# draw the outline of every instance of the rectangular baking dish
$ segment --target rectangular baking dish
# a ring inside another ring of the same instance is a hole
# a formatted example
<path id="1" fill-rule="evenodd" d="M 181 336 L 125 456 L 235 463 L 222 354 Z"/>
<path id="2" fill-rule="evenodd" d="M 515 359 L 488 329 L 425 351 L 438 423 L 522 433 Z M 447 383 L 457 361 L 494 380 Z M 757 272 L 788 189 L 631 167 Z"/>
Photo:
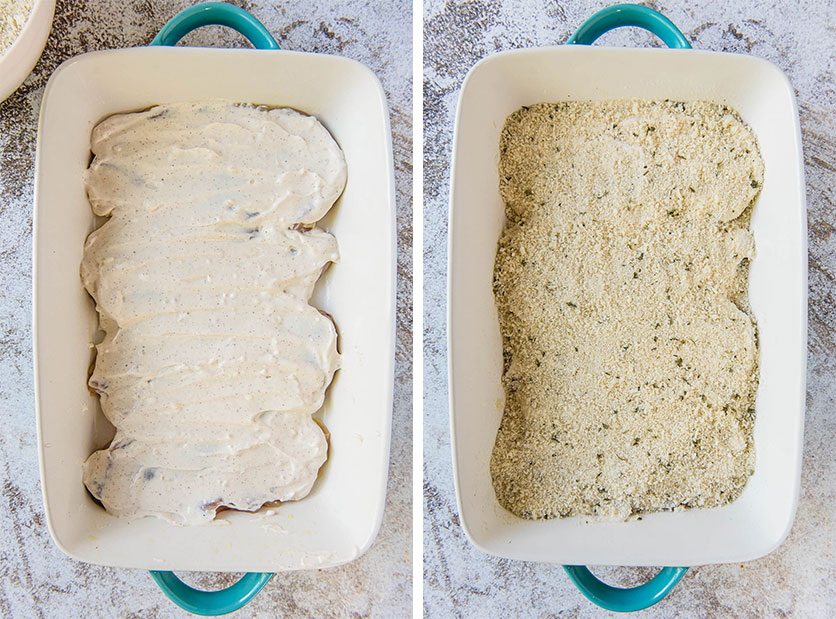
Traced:
<path id="1" fill-rule="evenodd" d="M 395 211 L 391 138 L 387 105 L 380 83 L 372 72 L 356 61 L 334 56 L 283 51 L 151 47 L 89 53 L 64 62 L 52 76 L 45 91 L 39 125 L 34 215 L 34 342 L 36 395 L 41 474 L 48 527 L 57 545 L 70 556 L 89 563 L 148 569 L 270 572 L 336 566 L 361 556 L 375 538 L 382 518 L 388 472 L 394 354 Z M 349 177 L 343 195 L 320 225 L 337 236 L 342 259 L 322 276 L 312 303 L 335 317 L 343 359 L 319 416 L 331 432 L 329 457 L 311 494 L 303 500 L 253 514 L 225 511 L 214 524 L 201 527 L 176 527 L 151 517 L 127 523 L 108 515 L 88 494 L 81 480 L 83 460 L 108 443 L 107 425 L 85 381 L 94 355 L 90 342 L 98 324 L 94 306 L 80 282 L 79 267 L 85 237 L 96 227 L 81 177 L 90 160 L 89 140 L 92 128 L 108 115 L 170 102 L 219 98 L 243 102 L 292 107 L 318 117 L 344 149 Z"/>
<path id="2" fill-rule="evenodd" d="M 799 496 L 805 392 L 807 276 L 806 213 L 800 131 L 794 91 L 782 72 L 766 61 L 741 55 L 688 50 L 591 48 L 581 44 L 498 53 L 481 61 L 468 74 L 461 89 L 454 137 L 449 236 L 448 329 L 450 408 L 456 491 L 461 522 L 470 541 L 484 552 L 507 558 L 578 565 L 589 564 L 652 566 L 683 566 L 751 560 L 769 553 L 783 541 L 790 530 Z M 523 521 L 502 508 L 494 496 L 488 463 L 505 402 L 501 384 L 502 348 L 491 283 L 496 246 L 504 221 L 504 208 L 498 192 L 498 142 L 505 118 L 522 105 L 569 100 L 626 99 L 707 100 L 732 106 L 755 131 L 766 166 L 764 185 L 751 222 L 757 253 L 751 265 L 749 299 L 758 325 L 760 340 L 760 382 L 756 403 L 756 469 L 739 500 L 721 508 L 650 514 L 632 522 L 595 522 L 580 518 L 539 521 Z"/>

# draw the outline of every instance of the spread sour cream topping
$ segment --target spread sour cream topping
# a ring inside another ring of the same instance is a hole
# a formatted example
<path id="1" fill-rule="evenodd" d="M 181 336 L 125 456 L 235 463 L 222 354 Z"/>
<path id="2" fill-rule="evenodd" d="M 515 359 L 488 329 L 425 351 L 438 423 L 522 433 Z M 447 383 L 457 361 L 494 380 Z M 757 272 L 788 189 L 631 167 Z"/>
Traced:
<path id="1" fill-rule="evenodd" d="M 342 191 L 347 177 L 343 153 L 326 129 L 314 118 L 289 109 L 267 109 L 218 101 L 174 104 L 109 117 L 94 128 L 90 147 L 95 157 L 84 178 L 93 213 L 110 218 L 86 240 L 81 268 L 82 282 L 96 302 L 103 337 L 89 385 L 99 393 L 103 412 L 117 430 L 110 447 L 93 453 L 84 465 L 84 484 L 112 515 L 129 518 L 153 515 L 182 525 L 211 522 L 220 506 L 253 512 L 269 502 L 300 499 L 308 494 L 327 455 L 326 435 L 311 416 L 320 408 L 339 361 L 336 330 L 331 319 L 307 303 L 325 266 L 339 259 L 335 237 L 312 226 L 327 213 Z"/>

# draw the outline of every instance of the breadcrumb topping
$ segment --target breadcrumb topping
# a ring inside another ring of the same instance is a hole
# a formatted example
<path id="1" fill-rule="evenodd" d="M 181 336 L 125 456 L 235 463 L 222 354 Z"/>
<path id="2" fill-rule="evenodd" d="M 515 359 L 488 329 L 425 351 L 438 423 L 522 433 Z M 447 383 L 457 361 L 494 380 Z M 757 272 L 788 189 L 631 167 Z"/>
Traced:
<path id="1" fill-rule="evenodd" d="M 0 58 L 4 55 L 15 41 L 20 34 L 33 9 L 34 0 L 0 0 Z"/>
<path id="2" fill-rule="evenodd" d="M 748 263 L 755 251 L 749 224 L 752 207 L 763 183 L 764 169 L 754 134 L 734 110 L 710 102 L 629 101 L 543 103 L 519 109 L 507 118 L 500 140 L 500 191 L 506 206 L 506 223 L 495 258 L 494 291 L 503 343 L 505 408 L 491 459 L 491 474 L 498 501 L 516 515 L 534 519 L 582 515 L 621 520 L 644 512 L 723 505 L 738 497 L 754 469 L 753 431 L 758 373 L 757 330 L 747 302 Z"/>

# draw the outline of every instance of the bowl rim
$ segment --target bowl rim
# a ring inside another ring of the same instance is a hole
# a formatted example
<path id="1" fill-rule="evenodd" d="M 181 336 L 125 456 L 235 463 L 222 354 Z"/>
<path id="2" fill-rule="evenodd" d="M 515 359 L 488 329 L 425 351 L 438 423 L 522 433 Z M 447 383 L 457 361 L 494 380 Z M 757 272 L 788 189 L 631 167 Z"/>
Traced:
<path id="1" fill-rule="evenodd" d="M 4 50 L 0 56 L 0 102 L 12 95 L 23 83 L 37 63 L 45 48 L 51 30 L 56 0 L 34 0 L 32 8 L 23 27 L 9 47 Z M 31 54 L 26 54 L 28 45 L 33 45 Z"/>

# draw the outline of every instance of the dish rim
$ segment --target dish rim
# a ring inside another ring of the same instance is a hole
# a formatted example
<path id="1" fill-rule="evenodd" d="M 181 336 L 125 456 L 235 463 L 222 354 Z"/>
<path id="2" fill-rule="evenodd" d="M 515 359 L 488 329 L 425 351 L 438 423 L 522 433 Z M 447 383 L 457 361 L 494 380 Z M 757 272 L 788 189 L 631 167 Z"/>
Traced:
<path id="1" fill-rule="evenodd" d="M 567 563 L 558 556 L 548 560 L 523 556 L 505 548 L 498 548 L 492 539 L 489 544 L 476 534 L 468 519 L 463 497 L 469 489 L 469 480 L 463 478 L 460 464 L 462 443 L 457 431 L 456 392 L 463 387 L 457 384 L 454 360 L 465 356 L 464 352 L 457 352 L 456 334 L 453 329 L 455 300 L 462 304 L 461 293 L 457 293 L 455 240 L 457 231 L 462 224 L 457 222 L 456 194 L 459 159 L 463 102 L 474 77 L 496 62 L 512 57 L 538 54 L 572 55 L 602 55 L 615 53 L 640 59 L 656 55 L 687 57 L 727 58 L 734 62 L 752 62 L 778 75 L 791 100 L 793 117 L 793 134 L 795 150 L 794 162 L 799 171 L 799 184 L 795 189 L 798 200 L 793 209 L 797 207 L 800 214 L 801 233 L 797 240 L 806 265 L 807 248 L 806 225 L 806 201 L 803 154 L 797 101 L 791 83 L 783 71 L 767 60 L 745 55 L 697 49 L 635 48 L 551 45 L 549 46 L 504 50 L 484 57 L 471 67 L 462 83 L 458 98 L 451 156 L 447 260 L 448 264 L 446 320 L 447 318 L 448 398 L 452 462 L 457 507 L 463 529 L 468 540 L 482 552 L 508 559 Z M 806 379 L 802 378 L 799 408 L 795 424 L 797 438 L 792 447 L 796 455 L 793 490 L 789 518 L 779 536 L 759 548 L 757 552 L 715 562 L 733 562 L 752 560 L 769 554 L 784 542 L 792 527 L 800 498 Z M 603 561 L 597 554 L 594 560 L 585 562 L 612 565 L 652 565 L 647 563 L 618 557 Z M 801 301 L 806 309 L 808 297 L 806 268 L 800 278 L 803 291 Z M 807 342 L 807 315 L 804 311 L 799 325 L 802 344 Z M 806 376 L 806 345 L 800 349 L 800 369 L 802 377 Z M 594 526 L 607 523 L 589 520 L 584 526 Z M 591 100 L 587 97 L 570 98 L 573 101 Z M 557 520 L 580 520 L 581 516 Z M 486 509 L 483 504 L 474 509 Z M 625 99 L 640 98 L 628 95 Z"/>
<path id="2" fill-rule="evenodd" d="M 67 555 L 79 561 L 116 567 L 130 567 L 156 570 L 181 568 L 165 564 L 140 566 L 103 560 L 71 549 L 56 532 L 54 508 L 48 500 L 47 487 L 59 481 L 48 477 L 45 468 L 44 420 L 41 391 L 45 388 L 41 372 L 41 345 L 39 311 L 41 307 L 40 281 L 50 269 L 38 258 L 44 234 L 39 224 L 40 184 L 46 182 L 41 177 L 45 112 L 57 79 L 66 70 L 77 64 L 91 61 L 95 58 L 141 54 L 149 59 L 170 55 L 204 57 L 207 64 L 219 56 L 241 56 L 241 63 L 254 53 L 260 58 L 271 53 L 280 65 L 282 58 L 314 58 L 331 63 L 340 63 L 357 71 L 373 85 L 375 101 L 380 105 L 380 123 L 372 129 L 384 136 L 385 150 L 379 156 L 386 170 L 378 178 L 382 185 L 381 196 L 385 195 L 385 213 L 387 233 L 380 246 L 389 260 L 381 266 L 381 301 L 385 296 L 385 304 L 380 307 L 387 317 L 386 323 L 380 331 L 380 348 L 386 350 L 385 359 L 380 358 L 385 370 L 382 398 L 386 403 L 386 412 L 382 414 L 379 429 L 382 439 L 376 479 L 369 481 L 377 486 L 378 507 L 368 518 L 371 525 L 368 536 L 351 557 L 319 566 L 323 569 L 338 566 L 355 560 L 365 553 L 378 536 L 385 510 L 388 485 L 391 444 L 396 333 L 397 255 L 397 214 L 390 115 L 387 99 L 381 83 L 376 74 L 358 60 L 335 55 L 287 50 L 262 50 L 243 48 L 138 47 L 92 51 L 69 58 L 60 64 L 51 75 L 45 89 L 39 114 L 33 202 L 33 228 L 32 329 L 34 384 L 39 473 L 47 527 L 54 543 Z M 342 194 L 328 213 L 341 204 Z M 273 571 L 289 571 L 283 567 L 276 567 Z M 331 398 L 332 385 L 325 396 Z M 123 522 L 121 526 L 131 526 L 131 522 Z M 303 565 L 290 569 L 308 569 Z M 241 571 L 236 569 L 216 571 Z M 253 513 L 258 514 L 269 507 Z"/>

